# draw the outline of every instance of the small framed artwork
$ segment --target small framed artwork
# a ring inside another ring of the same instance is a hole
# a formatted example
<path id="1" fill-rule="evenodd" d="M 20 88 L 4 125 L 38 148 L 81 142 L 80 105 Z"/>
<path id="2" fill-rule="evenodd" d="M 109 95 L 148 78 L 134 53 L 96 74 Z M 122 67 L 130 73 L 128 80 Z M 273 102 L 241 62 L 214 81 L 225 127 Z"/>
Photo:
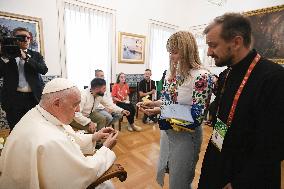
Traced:
<path id="1" fill-rule="evenodd" d="M 30 32 L 31 38 L 30 46 L 29 49 L 39 52 L 44 56 L 44 46 L 43 42 L 42 25 L 42 20 L 39 18 L 22 15 L 4 12 L 0 12 L 0 35 L 3 36 L 8 36 L 6 37 L 12 36 L 12 33 L 15 28 L 20 27 L 26 28 Z"/>
<path id="2" fill-rule="evenodd" d="M 280 6 L 271 7 L 245 12 L 243 13 L 250 19 L 252 27 L 252 31 L 253 43 L 252 47 L 256 49 L 260 54 L 266 58 L 270 59 L 276 63 L 284 64 L 284 9 L 284 5 L 278 5 Z"/>
<path id="3" fill-rule="evenodd" d="M 119 33 L 118 56 L 119 60 L 117 61 L 120 63 L 126 63 L 143 64 L 145 59 L 145 36 L 127 33 L 121 32 Z"/>

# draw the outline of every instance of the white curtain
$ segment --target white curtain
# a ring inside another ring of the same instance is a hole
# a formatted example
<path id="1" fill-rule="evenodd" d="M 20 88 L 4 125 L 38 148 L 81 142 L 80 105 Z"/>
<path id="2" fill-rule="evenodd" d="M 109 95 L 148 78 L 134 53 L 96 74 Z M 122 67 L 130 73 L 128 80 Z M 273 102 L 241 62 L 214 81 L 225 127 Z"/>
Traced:
<path id="1" fill-rule="evenodd" d="M 167 52 L 166 45 L 168 38 L 175 32 L 175 28 L 166 27 L 158 24 L 152 23 L 150 25 L 150 30 L 149 51 L 149 66 L 152 71 L 152 80 L 160 80 L 162 77 L 163 72 L 169 68 L 169 53 Z"/>
<path id="2" fill-rule="evenodd" d="M 67 78 L 72 81 L 81 89 L 85 86 L 89 86 L 91 81 L 95 76 L 95 70 L 100 69 L 104 71 L 107 83 L 109 83 L 111 76 L 112 48 L 112 41 L 114 33 L 113 30 L 113 17 L 112 13 L 105 12 L 87 7 L 76 5 L 69 3 L 65 3 L 64 9 L 65 39 L 66 61 Z"/>
<path id="3" fill-rule="evenodd" d="M 208 46 L 206 43 L 206 37 L 203 33 L 199 32 L 200 33 L 194 33 L 194 34 L 197 44 L 199 52 L 199 55 L 201 62 L 205 67 L 209 67 L 214 66 L 214 61 L 211 57 L 207 56 L 207 52 Z"/>

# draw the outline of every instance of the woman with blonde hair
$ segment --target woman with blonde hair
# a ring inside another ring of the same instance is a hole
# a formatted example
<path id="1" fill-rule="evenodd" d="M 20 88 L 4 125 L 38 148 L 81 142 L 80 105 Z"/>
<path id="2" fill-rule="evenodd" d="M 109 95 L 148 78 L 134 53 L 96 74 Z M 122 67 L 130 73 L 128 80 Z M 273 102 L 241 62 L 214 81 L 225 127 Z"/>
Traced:
<path id="1" fill-rule="evenodd" d="M 161 130 L 160 149 L 160 156 L 158 166 L 157 181 L 162 187 L 164 183 L 164 176 L 165 172 L 169 172 L 169 181 L 170 189 L 190 189 L 194 176 L 196 163 L 197 163 L 202 141 L 202 129 L 201 125 L 211 97 L 212 89 L 212 80 L 209 71 L 203 68 L 200 61 L 196 42 L 193 36 L 190 32 L 180 31 L 171 35 L 167 42 L 167 48 L 170 58 L 170 68 L 165 78 L 164 91 L 162 94 L 161 100 L 157 101 L 137 103 L 142 111 L 149 115 L 160 113 L 159 126 Z M 173 112 L 168 110 L 174 109 Z"/>

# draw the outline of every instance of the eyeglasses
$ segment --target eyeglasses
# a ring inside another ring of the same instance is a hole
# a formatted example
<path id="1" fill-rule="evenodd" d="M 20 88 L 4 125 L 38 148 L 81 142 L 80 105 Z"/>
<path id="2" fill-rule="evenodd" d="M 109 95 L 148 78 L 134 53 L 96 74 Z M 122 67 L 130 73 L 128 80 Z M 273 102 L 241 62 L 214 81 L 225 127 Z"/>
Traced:
<path id="1" fill-rule="evenodd" d="M 18 37 L 20 42 L 21 40 L 22 42 L 26 40 L 30 40 L 32 38 L 30 36 L 24 35 L 16 35 L 17 39 Z"/>

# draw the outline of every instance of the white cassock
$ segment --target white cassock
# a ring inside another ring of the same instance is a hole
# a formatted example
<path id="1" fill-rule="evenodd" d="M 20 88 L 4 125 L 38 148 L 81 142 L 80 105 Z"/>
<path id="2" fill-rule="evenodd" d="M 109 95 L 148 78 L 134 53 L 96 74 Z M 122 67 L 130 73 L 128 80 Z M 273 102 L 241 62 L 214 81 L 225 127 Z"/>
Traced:
<path id="1" fill-rule="evenodd" d="M 85 157 L 82 152 L 91 153 L 95 144 L 92 141 L 92 134 L 76 134 L 72 128 L 68 125 L 64 125 L 57 119 L 38 105 L 28 112 L 20 121 L 13 130 L 8 138 L 0 158 L 0 172 L 2 172 L 0 179 L 0 189 L 85 189 L 106 171 L 109 169 L 116 159 L 114 152 L 103 146 L 92 156 Z M 109 180 L 95 188 L 113 188 L 113 184 Z"/>

